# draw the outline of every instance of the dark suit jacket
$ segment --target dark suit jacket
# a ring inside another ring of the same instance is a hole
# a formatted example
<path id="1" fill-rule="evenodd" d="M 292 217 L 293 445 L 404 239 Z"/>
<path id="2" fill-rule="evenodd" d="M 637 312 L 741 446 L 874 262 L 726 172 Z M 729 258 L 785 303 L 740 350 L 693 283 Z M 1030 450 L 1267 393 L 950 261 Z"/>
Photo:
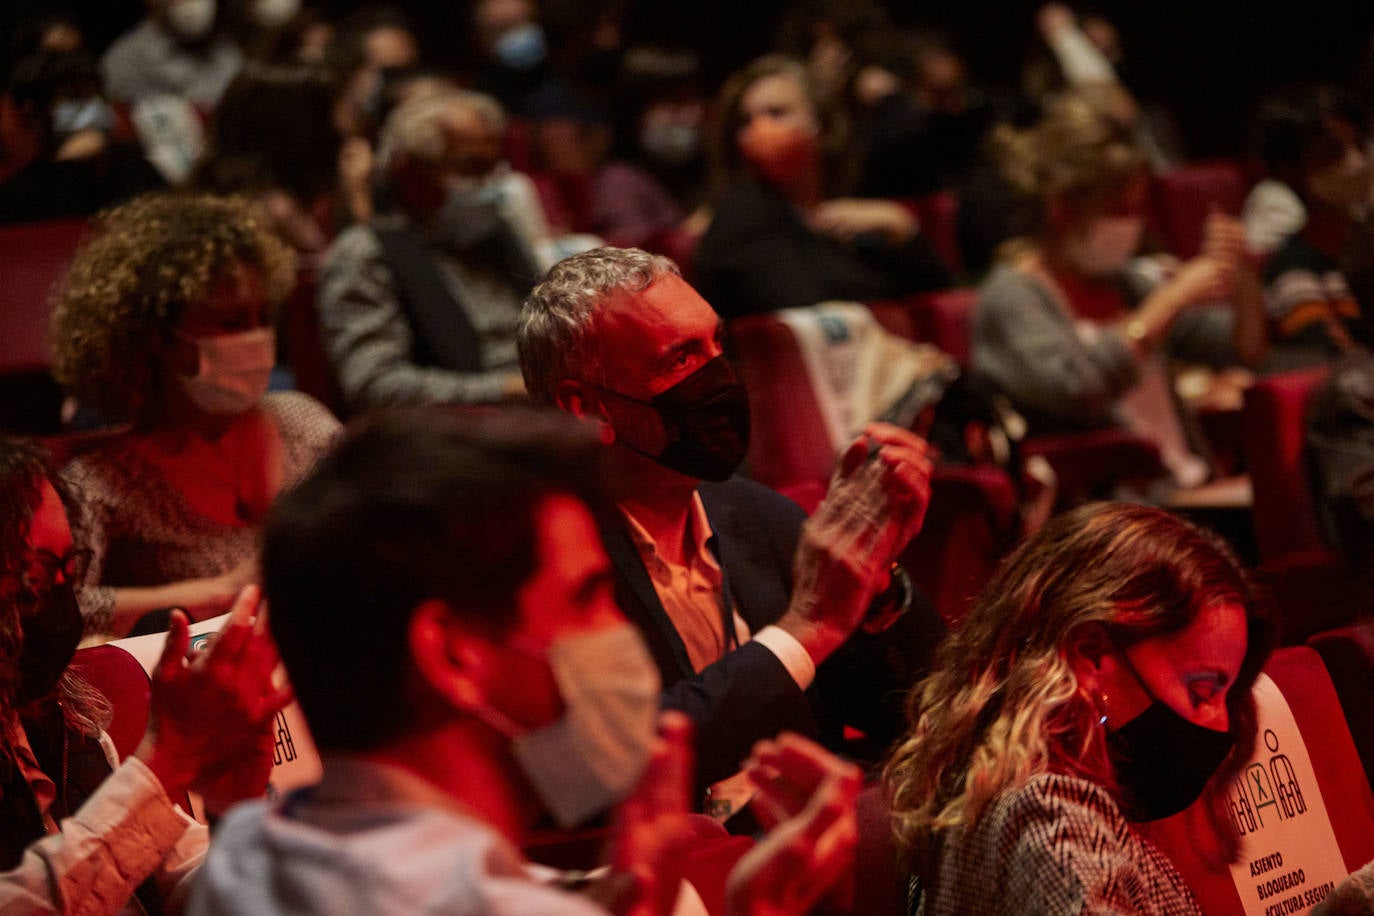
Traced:
<path id="1" fill-rule="evenodd" d="M 944 632 L 944 623 L 925 595 L 915 594 L 912 611 L 877 638 L 858 633 L 819 668 L 813 688 L 803 694 L 776 656 L 763 646 L 746 642 L 700 672 L 694 672 L 682 641 L 663 608 L 639 554 L 624 527 L 615 524 L 602 533 L 617 577 L 617 598 L 626 615 L 642 633 L 659 668 L 664 687 L 663 708 L 684 711 L 696 725 L 698 781 L 707 785 L 736 772 L 755 742 L 788 729 L 816 737 L 838 750 L 846 723 L 861 729 L 880 748 L 903 732 L 903 700 L 908 687 L 928 668 L 933 651 Z M 714 535 L 712 546 L 724 573 L 724 589 L 752 633 L 780 619 L 790 603 L 792 563 L 805 513 L 793 502 L 754 481 L 736 477 L 723 483 L 703 483 L 699 489 Z"/>

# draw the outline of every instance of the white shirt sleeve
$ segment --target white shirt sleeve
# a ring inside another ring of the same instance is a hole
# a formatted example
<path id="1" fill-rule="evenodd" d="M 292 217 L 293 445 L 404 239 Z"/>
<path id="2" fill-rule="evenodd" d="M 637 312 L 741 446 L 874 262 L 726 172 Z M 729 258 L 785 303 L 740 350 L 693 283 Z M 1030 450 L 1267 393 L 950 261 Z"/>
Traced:
<path id="1" fill-rule="evenodd" d="M 1066 81 L 1074 87 L 1098 83 L 1114 83 L 1119 80 L 1113 66 L 1077 25 L 1067 25 L 1058 29 L 1047 41 L 1063 72 Z"/>
<path id="2" fill-rule="evenodd" d="M 759 643 L 772 652 L 781 662 L 801 690 L 806 690 L 814 680 L 816 672 L 816 666 L 809 653 L 795 637 L 778 626 L 770 625 L 763 628 L 753 635 L 752 641 Z"/>
<path id="3" fill-rule="evenodd" d="M 60 832 L 30 844 L 17 867 L 0 874 L 0 912 L 87 914 L 119 913 L 139 886 L 177 849 L 188 867 L 206 848 L 209 837 L 202 826 L 192 823 L 173 805 L 157 778 L 140 761 L 130 758 L 114 771 L 72 816 L 61 821 Z"/>

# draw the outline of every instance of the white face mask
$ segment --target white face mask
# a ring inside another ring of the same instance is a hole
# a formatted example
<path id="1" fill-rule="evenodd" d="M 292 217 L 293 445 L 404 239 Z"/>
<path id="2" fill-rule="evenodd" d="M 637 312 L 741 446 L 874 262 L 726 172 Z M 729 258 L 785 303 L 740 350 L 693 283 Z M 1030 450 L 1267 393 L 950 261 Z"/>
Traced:
<path id="1" fill-rule="evenodd" d="M 436 242 L 453 252 L 462 253 L 491 238 L 499 232 L 503 224 L 501 205 L 503 196 L 500 186 L 489 180 L 458 179 L 450 181 L 445 192 L 445 201 L 435 221 L 432 234 Z"/>
<path id="2" fill-rule="evenodd" d="M 1144 218 L 1136 216 L 1114 216 L 1094 219 L 1082 233 L 1066 241 L 1064 247 L 1065 256 L 1079 270 L 1089 276 L 1110 276 L 1124 269 L 1138 249 L 1144 228 Z"/>
<path id="3" fill-rule="evenodd" d="M 299 13 L 301 6 L 300 0 L 253 0 L 250 9 L 250 14 L 254 23 L 262 28 L 269 29 L 279 28 L 291 20 Z"/>
<path id="4" fill-rule="evenodd" d="M 473 712 L 512 741 L 512 754 L 549 812 L 561 827 L 571 828 L 624 799 L 641 778 L 655 741 L 661 684 L 657 670 L 638 632 L 628 622 L 587 634 L 556 639 L 545 654 L 567 711 L 557 722 L 526 731 L 497 710 L 484 707 Z M 512 644 L 522 654 L 537 655 Z"/>
<path id="5" fill-rule="evenodd" d="M 182 338 L 196 345 L 199 356 L 198 370 L 195 376 L 179 376 L 182 386 L 193 403 L 207 413 L 221 415 L 240 414 L 257 405 L 268 389 L 271 372 L 275 364 L 275 331 L 271 328 L 259 328 L 240 333 L 198 338 Z"/>
<path id="6" fill-rule="evenodd" d="M 216 0 L 171 0 L 165 15 L 168 28 L 180 39 L 190 42 L 200 41 L 209 35 L 214 26 L 217 10 Z"/>

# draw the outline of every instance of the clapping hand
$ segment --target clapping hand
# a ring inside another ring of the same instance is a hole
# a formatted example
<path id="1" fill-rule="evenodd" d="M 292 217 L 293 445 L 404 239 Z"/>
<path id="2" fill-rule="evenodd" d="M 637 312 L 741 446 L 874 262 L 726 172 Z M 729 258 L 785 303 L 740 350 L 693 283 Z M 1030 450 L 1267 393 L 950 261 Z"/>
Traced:
<path id="1" fill-rule="evenodd" d="M 757 788 L 752 810 L 770 833 L 735 866 L 727 882 L 727 910 L 733 916 L 781 916 L 807 912 L 825 893 L 845 886 L 851 880 L 858 837 L 856 801 L 863 782 L 858 767 L 842 761 L 809 740 L 791 733 L 758 744 L 745 768 Z"/>
<path id="2" fill-rule="evenodd" d="M 204 781 L 216 789 L 235 784 L 238 799 L 262 793 L 270 766 L 262 766 L 264 756 L 270 765 L 270 721 L 291 699 L 290 687 L 274 685 L 273 678 L 279 659 L 269 636 L 256 625 L 260 594 L 257 585 L 242 588 L 223 627 L 208 649 L 188 660 L 189 630 L 184 613 L 174 610 L 164 650 L 153 672 L 148 729 L 135 754 L 153 772 L 173 799 Z M 217 791 L 216 802 L 234 801 Z"/>

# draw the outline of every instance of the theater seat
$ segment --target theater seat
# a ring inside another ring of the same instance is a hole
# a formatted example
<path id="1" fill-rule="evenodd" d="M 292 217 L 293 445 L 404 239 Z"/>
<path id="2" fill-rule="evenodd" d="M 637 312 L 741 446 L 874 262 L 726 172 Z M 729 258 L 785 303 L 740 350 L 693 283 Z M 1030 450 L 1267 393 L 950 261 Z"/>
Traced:
<path id="1" fill-rule="evenodd" d="M 1239 165 L 1224 159 L 1184 165 L 1157 177 L 1155 184 L 1156 210 L 1161 230 L 1169 250 L 1178 257 L 1186 259 L 1196 256 L 1201 250 L 1206 218 L 1213 209 L 1237 217 L 1241 212 L 1248 184 Z"/>
<path id="2" fill-rule="evenodd" d="M 1173 861 L 1209 916 L 1238 916 L 1280 904 L 1282 913 L 1305 912 L 1307 908 L 1291 909 L 1285 903 L 1374 860 L 1374 801 L 1332 683 L 1317 653 L 1306 646 L 1278 650 L 1264 669 L 1281 697 L 1257 689 L 1260 729 L 1253 762 L 1227 790 L 1227 805 L 1242 833 L 1241 876 L 1235 879 L 1228 864 L 1208 861 L 1208 853 L 1219 848 L 1217 833 L 1205 819 L 1201 802 L 1179 815 L 1141 827 L 1143 832 Z M 1282 724 L 1284 703 L 1291 712 L 1298 734 L 1292 736 Z M 1331 838 L 1335 845 L 1332 860 L 1322 854 Z M 1303 758 L 1309 760 L 1315 785 L 1304 772 Z M 1248 911 L 1237 883 L 1251 895 Z M 1303 870 L 1301 880 L 1287 877 Z"/>
<path id="3" fill-rule="evenodd" d="M 1352 607 L 1349 598 L 1354 592 L 1341 555 L 1324 540 L 1310 485 L 1311 471 L 1305 448 L 1305 408 L 1310 395 L 1330 374 L 1325 366 L 1262 377 L 1245 392 L 1242 419 L 1244 454 L 1254 488 L 1252 516 L 1260 563 L 1256 576 L 1274 593 L 1281 639 L 1288 644 L 1299 644 L 1314 633 L 1348 624 L 1360 609 Z"/>
<path id="4" fill-rule="evenodd" d="M 920 220 L 920 231 L 947 267 L 951 276 L 958 276 L 964 271 L 958 237 L 958 199 L 953 191 L 939 191 L 910 200 L 907 205 Z"/>
<path id="5" fill-rule="evenodd" d="M 808 513 L 823 499 L 836 454 L 792 329 L 773 315 L 753 315 L 734 320 L 729 325 L 729 345 L 741 378 L 750 394 L 751 434 L 747 471 L 755 479 L 795 499 Z M 903 565 L 949 624 L 956 625 L 1004 552 L 1015 527 L 1017 506 L 1015 489 L 1008 475 L 994 467 L 939 466 L 932 475 L 932 496 L 924 527 L 902 558 Z"/>
<path id="6" fill-rule="evenodd" d="M 1024 440 L 1023 457 L 1041 456 L 1048 462 L 1058 478 L 1058 506 L 1066 509 L 1106 494 L 1114 483 L 1138 480 L 1147 481 L 1164 473 L 1156 445 L 1123 429 L 1105 429 L 1085 432 L 1035 436 Z M 971 370 L 971 325 L 978 295 L 976 288 L 957 288 L 912 296 L 906 299 L 876 303 L 871 306 L 876 318 L 892 333 L 933 344 L 956 359 L 964 369 Z"/>
<path id="7" fill-rule="evenodd" d="M 122 760 L 137 748 L 147 727 L 150 695 L 150 681 L 144 669 L 132 655 L 117 646 L 103 645 L 77 651 L 71 666 L 110 701 L 114 716 L 106 729 Z"/>
<path id="8" fill-rule="evenodd" d="M 48 220 L 38 223 L 0 227 L 0 312 L 4 317 L 4 334 L 0 335 L 0 373 L 46 369 L 49 362 L 47 339 L 52 291 L 66 270 L 77 247 L 87 232 L 87 220 Z"/>
<path id="9" fill-rule="evenodd" d="M 1330 676 L 1370 785 L 1374 787 L 1374 620 L 1367 621 L 1314 635 L 1306 643 L 1320 655 Z"/>
<path id="10" fill-rule="evenodd" d="M 1253 514 L 1257 544 L 1262 561 L 1278 560 L 1292 555 L 1329 549 L 1322 536 L 1309 484 L 1311 473 L 1305 450 L 1305 408 L 1312 393 L 1330 374 L 1325 366 L 1271 375 L 1258 380 L 1245 392 L 1242 423 L 1246 457 L 1255 490 Z"/>
<path id="11" fill-rule="evenodd" d="M 297 389 L 312 396 L 341 418 L 345 416 L 346 409 L 336 370 L 328 355 L 323 341 L 317 302 L 319 279 L 316 270 L 308 268 L 298 271 L 296 286 L 283 304 L 280 326 L 285 339 L 285 358 L 294 375 Z"/>
<path id="12" fill-rule="evenodd" d="M 0 428 L 28 434 L 51 434 L 60 430 L 63 394 L 49 374 L 48 328 L 51 311 L 51 295 L 88 228 L 86 219 L 49 221 L 0 227 Z"/>

